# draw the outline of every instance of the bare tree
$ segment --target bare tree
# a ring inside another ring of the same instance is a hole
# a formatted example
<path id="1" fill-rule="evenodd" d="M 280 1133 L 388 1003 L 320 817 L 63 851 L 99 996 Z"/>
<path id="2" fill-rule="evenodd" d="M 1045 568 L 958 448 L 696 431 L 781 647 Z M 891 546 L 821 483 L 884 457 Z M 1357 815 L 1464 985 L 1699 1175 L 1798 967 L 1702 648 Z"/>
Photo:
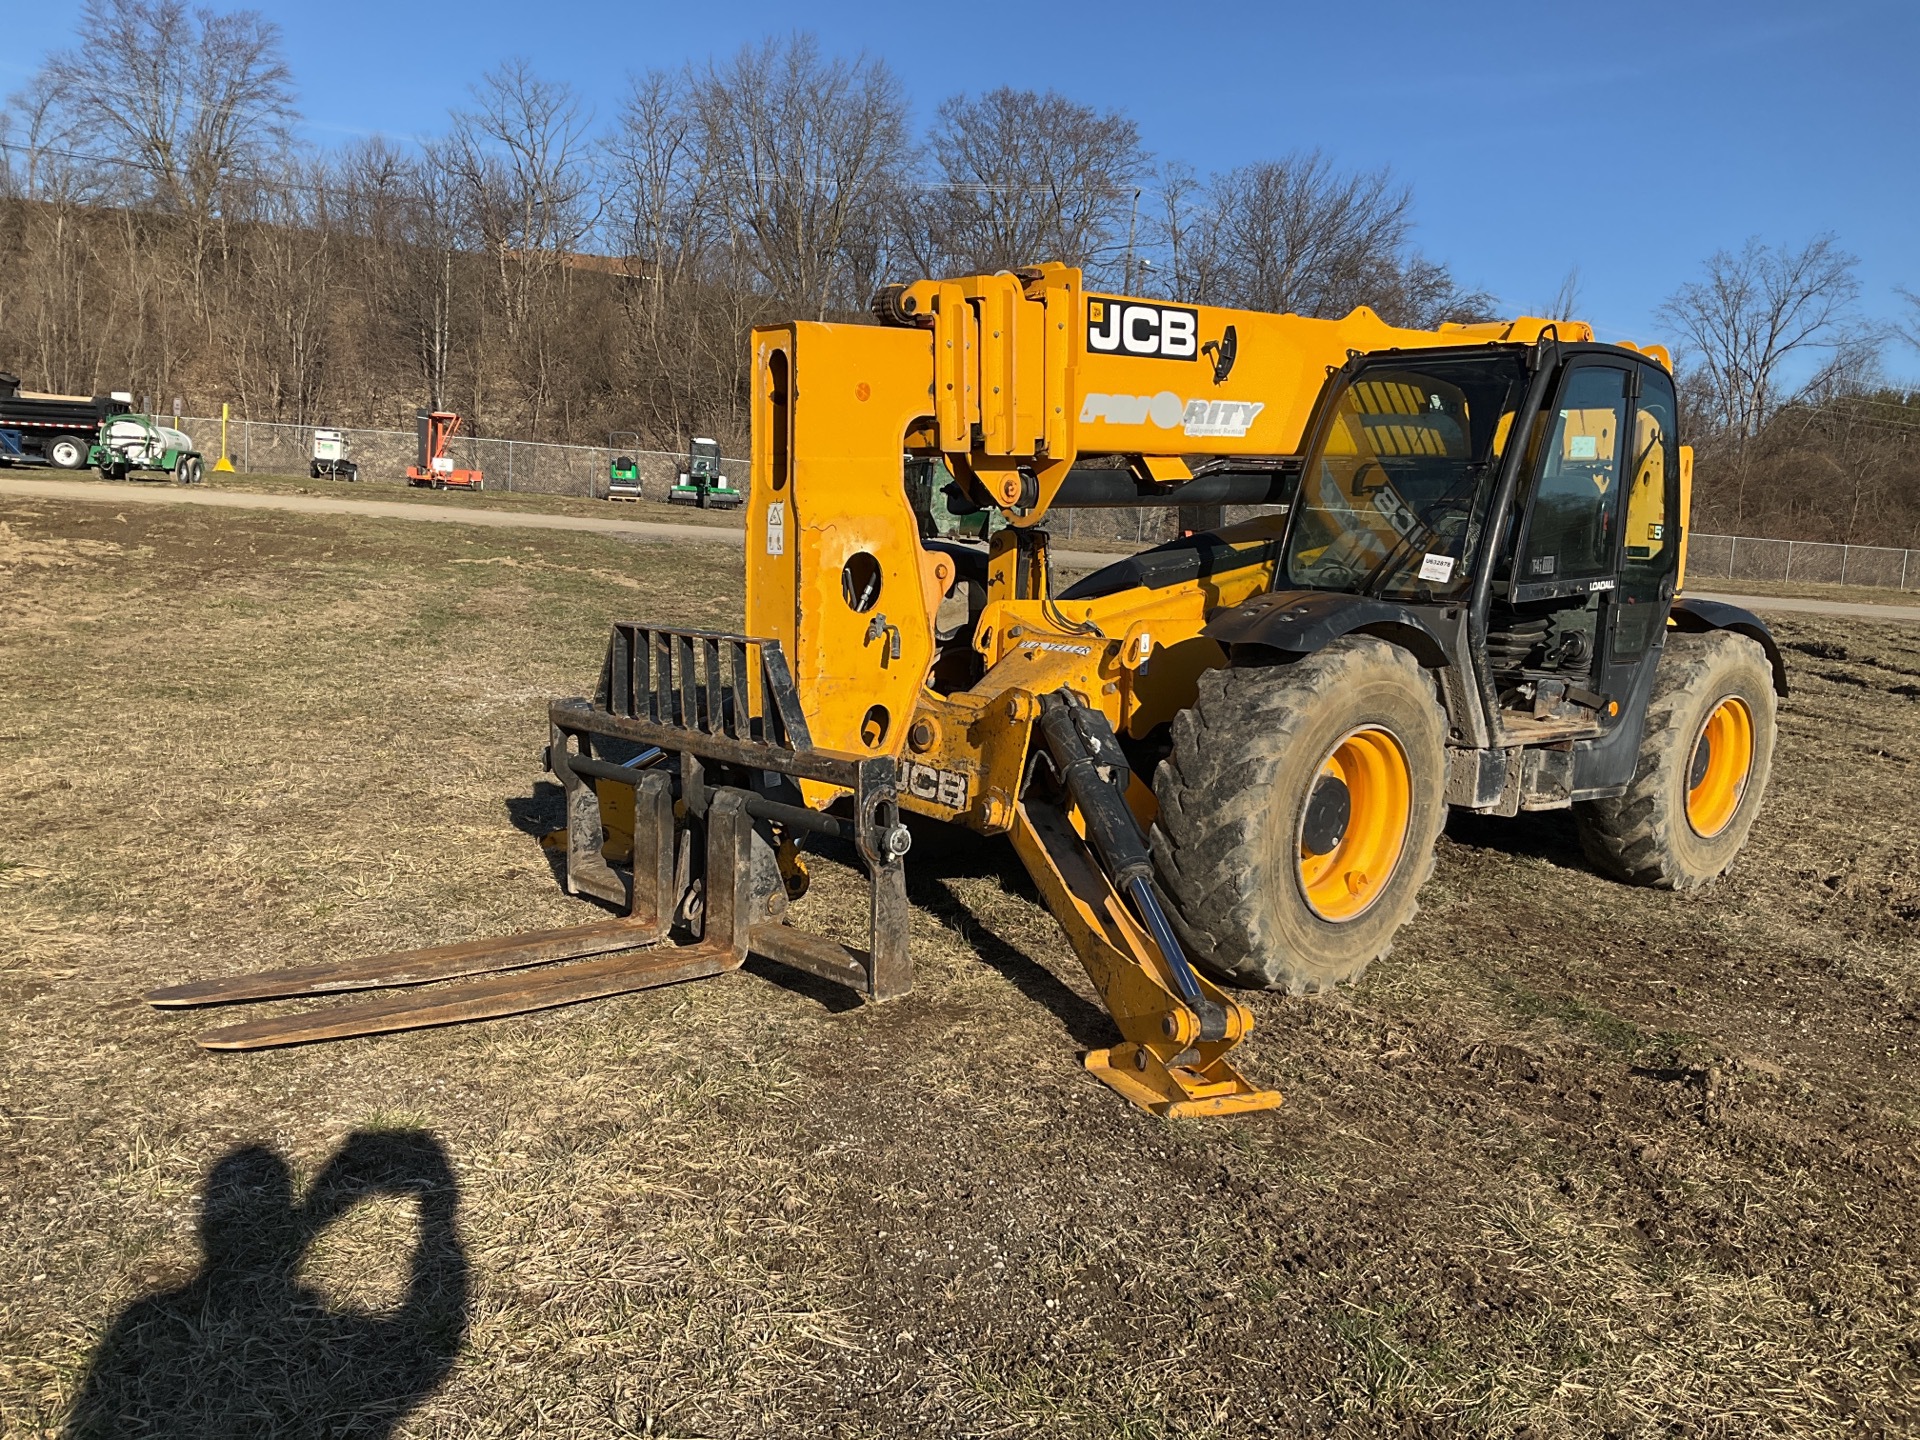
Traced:
<path id="1" fill-rule="evenodd" d="M 1186 161 L 1165 161 L 1155 178 L 1155 204 L 1148 232 L 1164 258 L 1158 272 L 1161 290 L 1169 298 L 1200 298 L 1221 293 L 1224 285 L 1217 271 L 1222 261 L 1216 235 L 1207 218 L 1204 203 L 1204 183 Z"/>
<path id="2" fill-rule="evenodd" d="M 591 113 L 569 84 L 541 79 L 524 59 L 512 59 L 484 76 L 474 87 L 475 106 L 456 113 L 446 157 L 464 184 L 468 209 L 499 272 L 506 317 L 514 331 L 526 321 L 536 281 L 558 270 L 599 219 L 594 147 L 589 140 Z"/>
<path id="3" fill-rule="evenodd" d="M 1448 268 L 1409 249 L 1411 191 L 1393 181 L 1388 171 L 1342 174 L 1318 151 L 1248 165 L 1213 177 L 1201 187 L 1188 172 L 1173 169 L 1162 181 L 1161 240 L 1177 253 L 1173 265 L 1193 299 L 1254 309 L 1334 317 L 1364 303 L 1395 324 L 1430 326 L 1444 320 L 1480 319 L 1492 304 L 1489 296 L 1460 289 Z"/>
<path id="4" fill-rule="evenodd" d="M 525 59 L 513 59 L 484 76 L 474 88 L 475 106 L 457 113 L 444 155 L 461 182 L 465 209 L 476 225 L 495 269 L 508 364 L 535 423 L 561 395 L 559 324 L 569 301 L 574 257 L 599 220 L 598 152 L 590 140 L 591 112 L 569 84 L 541 79 Z"/>
<path id="5" fill-rule="evenodd" d="M 881 235 L 914 153 L 902 86 L 883 62 L 865 57 L 823 59 L 813 36 L 802 34 L 744 49 L 725 64 L 709 66 L 697 82 L 695 98 L 705 169 L 714 179 L 731 240 L 748 258 L 771 294 L 803 313 L 823 319 L 830 309 L 862 307 L 870 294 Z"/>
<path id="6" fill-rule="evenodd" d="M 1580 268 L 1576 265 L 1570 267 L 1553 296 L 1541 306 L 1530 312 L 1543 318 L 1557 320 L 1573 320 L 1579 318 L 1580 303 Z"/>
<path id="7" fill-rule="evenodd" d="M 87 44 L 50 55 L 42 71 L 70 120 L 70 141 L 86 151 L 124 161 L 113 169 L 121 194 L 189 214 L 205 215 L 228 205 L 235 190 L 250 191 L 289 143 L 294 110 L 291 74 L 281 55 L 279 29 L 256 11 L 190 11 L 178 0 L 86 0 L 79 28 Z"/>
<path id="8" fill-rule="evenodd" d="M 328 316 L 336 278 L 334 235 L 327 208 L 329 178 L 321 165 L 290 168 L 283 182 L 265 189 L 249 239 L 246 290 L 253 323 L 243 330 L 255 345 L 250 364 L 236 368 L 232 388 L 245 401 L 257 400 L 249 413 L 270 413 L 303 425 L 317 419 L 330 362 Z"/>
<path id="9" fill-rule="evenodd" d="M 911 211 L 919 217 L 917 251 L 929 271 L 992 272 L 1051 259 L 1128 282 L 1115 247 L 1128 227 L 1148 163 L 1134 121 L 1119 111 L 1101 112 L 1057 94 L 1000 87 L 974 99 L 957 94 L 941 104 L 928 142 L 939 187 Z"/>
<path id="10" fill-rule="evenodd" d="M 655 70 L 632 81 L 611 135 L 604 141 L 614 222 L 611 231 L 628 254 L 645 264 L 650 293 L 659 298 L 670 284 L 696 274 L 712 215 L 714 181 L 699 147 L 698 117 L 690 99 L 690 77 Z"/>
<path id="11" fill-rule="evenodd" d="M 1852 309 L 1860 288 L 1855 274 L 1856 258 L 1838 249 L 1835 237 L 1825 233 L 1796 248 L 1749 239 L 1739 252 L 1718 251 L 1706 261 L 1702 278 L 1682 285 L 1662 306 L 1659 315 L 1679 333 L 1699 374 L 1706 413 L 1696 418 L 1731 437 L 1737 451 L 1758 434 L 1783 400 L 1783 368 L 1802 354 L 1827 354 L 1829 362 L 1858 337 Z"/>
<path id="12" fill-rule="evenodd" d="M 363 333 L 369 348 L 384 354 L 404 356 L 409 364 L 401 383 L 436 409 L 450 405 L 450 372 L 454 354 L 456 319 L 464 313 L 456 304 L 456 253 L 462 250 L 463 220 L 459 182 L 443 146 L 429 145 L 421 155 L 404 152 L 377 135 L 349 146 L 338 155 L 332 179 L 333 223 L 351 245 L 364 307 Z"/>

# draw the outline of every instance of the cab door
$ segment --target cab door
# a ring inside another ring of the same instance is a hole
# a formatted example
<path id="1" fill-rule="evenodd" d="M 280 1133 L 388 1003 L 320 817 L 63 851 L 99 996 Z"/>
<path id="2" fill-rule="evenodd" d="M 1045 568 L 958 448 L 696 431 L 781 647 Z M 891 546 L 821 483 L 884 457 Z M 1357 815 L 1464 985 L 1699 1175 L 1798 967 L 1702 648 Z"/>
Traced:
<path id="1" fill-rule="evenodd" d="M 1608 606 L 1607 641 L 1601 664 L 1601 688 L 1622 701 L 1633 687 L 1634 674 L 1649 654 L 1659 650 L 1676 587 L 1680 536 L 1677 406 L 1673 381 L 1664 370 L 1645 364 L 1629 372 L 1633 403 L 1625 439 L 1616 580 Z"/>
<path id="2" fill-rule="evenodd" d="M 1604 357 L 1574 359 L 1564 371 L 1552 405 L 1541 415 L 1532 486 L 1510 573 L 1509 605 L 1515 615 L 1550 620 L 1548 653 L 1532 655 L 1535 679 L 1565 685 L 1568 719 L 1585 718 L 1593 731 L 1606 731 L 1617 719 L 1638 667 L 1662 634 L 1673 587 L 1678 551 L 1678 458 L 1673 385 L 1658 368 Z"/>

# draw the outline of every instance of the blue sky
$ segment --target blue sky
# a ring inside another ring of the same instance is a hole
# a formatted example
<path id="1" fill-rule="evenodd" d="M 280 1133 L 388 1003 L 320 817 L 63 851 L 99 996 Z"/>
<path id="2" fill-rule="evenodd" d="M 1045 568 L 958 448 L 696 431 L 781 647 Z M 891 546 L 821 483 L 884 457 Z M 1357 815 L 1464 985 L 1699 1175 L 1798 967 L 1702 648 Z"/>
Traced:
<path id="1" fill-rule="evenodd" d="M 338 0 L 322 5 L 267 0 L 260 7 L 282 26 L 312 140 L 379 131 L 396 137 L 437 132 L 473 77 L 510 54 L 526 54 L 545 75 L 569 80 L 609 114 L 629 72 L 703 58 L 796 26 L 813 30 L 828 49 L 881 55 L 904 77 L 922 115 L 952 90 L 1052 86 L 1085 103 L 1128 110 L 1153 152 L 1209 170 L 1316 145 L 1349 168 L 1388 166 L 1415 188 L 1419 246 L 1514 311 L 1541 305 L 1572 266 L 1580 268 L 1582 307 L 1608 337 L 1663 340 L 1652 317 L 1660 301 L 1717 247 L 1736 247 L 1748 236 L 1795 243 L 1829 229 L 1858 257 L 1868 313 L 1894 314 L 1897 285 L 1920 290 L 1920 0 L 1828 0 L 1800 3 L 1432 4 L 1103 4 L 839 5 L 589 3 L 528 6 L 520 0 L 401 4 Z M 9 44 L 0 60 L 0 86 L 14 90 L 48 48 L 72 42 L 80 5 L 7 0 Z M 1920 354 L 1891 352 L 1895 372 L 1920 373 Z"/>

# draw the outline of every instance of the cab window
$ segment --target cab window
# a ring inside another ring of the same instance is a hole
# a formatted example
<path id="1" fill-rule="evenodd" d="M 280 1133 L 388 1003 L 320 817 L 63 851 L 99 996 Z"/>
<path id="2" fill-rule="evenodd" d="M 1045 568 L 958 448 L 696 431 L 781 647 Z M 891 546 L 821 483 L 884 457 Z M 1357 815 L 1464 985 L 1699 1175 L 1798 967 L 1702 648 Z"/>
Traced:
<path id="1" fill-rule="evenodd" d="M 1641 371 L 1641 392 L 1634 411 L 1632 447 L 1629 457 L 1618 592 L 1619 614 L 1614 633 L 1614 659 L 1628 661 L 1644 652 L 1665 618 L 1666 586 L 1676 567 L 1678 541 L 1678 456 L 1675 391 L 1667 373 L 1648 366 Z"/>
<path id="2" fill-rule="evenodd" d="M 1615 536 L 1612 522 L 1619 503 L 1622 467 L 1621 452 L 1627 417 L 1626 372 L 1607 366 L 1584 366 L 1570 372 L 1563 383 L 1545 440 L 1539 477 L 1533 492 L 1526 545 L 1515 581 L 1524 585 L 1594 578 L 1613 573 Z"/>

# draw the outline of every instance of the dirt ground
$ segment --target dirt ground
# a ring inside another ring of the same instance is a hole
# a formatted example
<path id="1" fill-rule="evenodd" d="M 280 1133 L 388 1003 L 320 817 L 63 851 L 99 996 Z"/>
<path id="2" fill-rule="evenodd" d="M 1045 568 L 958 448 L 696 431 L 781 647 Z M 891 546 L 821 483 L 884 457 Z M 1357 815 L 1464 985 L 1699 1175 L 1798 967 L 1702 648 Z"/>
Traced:
<path id="1" fill-rule="evenodd" d="M 1772 791 L 1749 851 L 1726 882 L 1695 898 L 1621 888 L 1582 866 L 1565 815 L 1451 822 L 1418 920 L 1357 989 L 1309 1001 L 1259 994 L 1243 1068 L 1289 1097 L 1278 1112 L 1226 1122 L 1161 1122 L 1132 1111 L 1080 1069 L 1080 1055 L 1113 1033 L 1006 845 L 924 828 L 911 855 L 916 991 L 877 1008 L 757 964 L 731 978 L 479 1026 L 253 1055 L 207 1055 L 189 1043 L 205 1018 L 153 1012 L 136 997 L 161 982 L 590 919 L 559 892 L 536 835 L 561 817 L 538 769 L 546 699 L 590 685 L 609 620 L 737 621 L 739 557 L 726 551 L 327 517 L 0 500 L 0 1216 L 0 1434 L 624 1436 L 1898 1435 L 1920 1428 L 1920 1101 L 1920 626 L 1783 618 L 1792 679 Z M 844 923 L 859 892 L 827 862 L 800 915 Z"/>

